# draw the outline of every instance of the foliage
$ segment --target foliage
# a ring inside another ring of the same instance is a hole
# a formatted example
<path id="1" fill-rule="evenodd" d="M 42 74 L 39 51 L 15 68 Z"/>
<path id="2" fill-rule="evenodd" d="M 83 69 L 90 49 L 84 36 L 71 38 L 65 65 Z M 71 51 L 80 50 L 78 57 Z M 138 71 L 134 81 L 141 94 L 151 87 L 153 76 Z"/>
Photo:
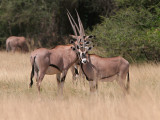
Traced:
<path id="1" fill-rule="evenodd" d="M 160 27 L 160 4 L 159 0 L 94 0 L 0 0 L 0 48 L 4 48 L 6 38 L 12 35 L 19 36 L 24 36 L 28 38 L 29 44 L 35 47 L 53 47 L 59 44 L 63 44 L 68 42 L 65 36 L 73 33 L 69 22 L 66 13 L 66 9 L 70 9 L 69 10 L 75 19 L 76 17 L 75 8 L 79 13 L 85 29 L 89 28 L 88 33 L 93 34 L 97 37 L 94 41 L 97 49 L 95 51 L 99 54 L 105 56 L 115 56 L 122 55 L 130 61 L 140 61 L 149 60 L 160 61 L 160 37 L 159 33 Z"/>
<path id="2" fill-rule="evenodd" d="M 104 17 L 102 17 L 103 21 L 102 23 L 94 27 L 94 30 L 88 33 L 96 35 L 96 38 L 94 42 L 98 47 L 100 47 L 104 48 L 104 56 L 108 56 L 108 57 L 121 55 L 122 56 L 133 62 L 136 61 L 149 60 L 160 61 L 160 17 L 159 19 L 160 14 L 160 10 L 157 4 L 155 6 L 151 5 L 151 6 L 147 8 L 142 4 L 141 3 L 139 8 L 136 3 L 134 6 L 131 2 L 133 0 L 128 0 L 126 1 L 130 1 L 130 6 L 126 7 L 126 2 L 119 0 L 119 4 L 120 4 L 118 12 L 115 15 L 108 18 Z"/>
<path id="3" fill-rule="evenodd" d="M 48 34 L 46 36 L 51 33 L 52 30 L 53 32 L 53 24 L 52 22 L 54 15 L 53 7 L 55 11 L 57 9 L 58 9 L 56 5 L 57 3 L 56 1 L 52 2 L 50 0 L 46 0 L 51 4 L 45 4 L 47 3 L 42 0 L 41 1 L 33 0 L 11 0 L 3 0 L 0 5 L 0 14 L 1 14 L 0 18 L 0 22 L 1 30 L 0 35 L 6 37 L 8 37 L 8 35 L 22 35 L 37 38 L 37 39 L 44 36 L 43 33 L 44 34 Z"/>
<path id="4" fill-rule="evenodd" d="M 98 9 L 93 3 L 95 3 L 94 2 L 90 0 L 4 0 L 0 1 L 0 47 L 4 47 L 6 38 L 12 35 L 20 36 L 24 36 L 34 40 L 35 43 L 34 46 L 52 47 L 58 44 L 64 44 L 65 40 L 63 38 L 64 35 L 72 34 L 72 30 L 66 14 L 66 9 L 70 9 L 69 10 L 75 18 L 76 16 L 75 9 L 77 9 L 80 15 L 85 28 L 90 27 L 98 22 L 100 22 L 99 19 L 99 14 L 100 16 L 102 10 L 99 5 Z M 100 5 L 100 1 L 95 2 Z M 104 14 L 108 11 L 104 11 L 103 14 Z"/>

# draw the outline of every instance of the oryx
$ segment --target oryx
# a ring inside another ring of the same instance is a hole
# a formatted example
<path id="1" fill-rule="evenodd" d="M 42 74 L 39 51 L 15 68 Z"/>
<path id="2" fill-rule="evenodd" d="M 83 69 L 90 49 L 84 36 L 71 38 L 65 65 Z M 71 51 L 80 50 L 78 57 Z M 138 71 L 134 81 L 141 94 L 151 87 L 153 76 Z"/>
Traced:
<path id="1" fill-rule="evenodd" d="M 18 48 L 23 52 L 28 52 L 29 51 L 28 48 L 25 37 L 22 37 L 13 36 L 9 37 L 6 41 L 6 51 L 9 52 L 10 51 L 15 52 Z"/>
<path id="2" fill-rule="evenodd" d="M 122 57 L 120 57 L 104 58 L 94 54 L 88 54 L 88 51 L 92 49 L 92 46 L 86 45 L 85 43 L 85 39 L 82 37 L 85 36 L 85 35 L 82 23 L 80 22 L 81 24 L 79 25 L 81 29 L 80 35 L 81 41 L 83 45 L 77 44 L 78 45 L 73 45 L 75 46 L 73 50 L 76 52 L 80 60 L 81 66 L 81 68 L 88 81 L 89 81 L 90 89 L 91 92 L 95 92 L 97 90 L 98 86 L 98 81 L 104 81 L 102 82 L 112 81 L 115 79 L 116 79 L 118 83 L 122 88 L 124 92 L 124 93 L 128 93 L 129 87 L 129 62 Z M 127 76 L 127 83 L 125 86 L 125 82 Z"/>
<path id="3" fill-rule="evenodd" d="M 58 92 L 61 94 L 63 94 L 63 89 L 65 78 L 69 68 L 77 61 L 79 57 L 78 57 L 77 53 L 72 50 L 76 47 L 74 46 L 80 45 L 81 37 L 79 37 L 75 28 L 74 28 L 76 25 L 77 29 L 78 29 L 79 35 L 82 30 L 81 26 L 81 21 L 77 13 L 78 18 L 79 26 L 77 25 L 72 17 L 69 12 L 67 14 L 73 29 L 75 35 L 74 36 L 75 41 L 71 42 L 75 45 L 69 44 L 71 45 L 59 45 L 52 49 L 51 50 L 44 48 L 37 49 L 32 52 L 31 55 L 30 59 L 32 67 L 30 82 L 29 86 L 32 87 L 33 83 L 33 77 L 35 76 L 36 78 L 38 90 L 40 93 L 40 86 L 45 74 L 50 75 L 56 74 L 58 86 Z M 89 38 L 89 36 L 83 36 L 83 39 Z M 84 43 L 83 44 L 84 46 Z"/>
<path id="4" fill-rule="evenodd" d="M 79 54 L 79 56 L 81 64 L 81 68 L 83 72 L 86 77 L 87 80 L 89 81 L 90 89 L 91 92 L 95 92 L 97 90 L 98 86 L 98 81 L 106 82 L 108 81 L 112 81 L 116 79 L 118 83 L 122 88 L 124 92 L 124 93 L 128 93 L 129 87 L 129 62 L 122 57 L 118 56 L 118 57 L 107 58 L 101 57 L 97 55 L 93 54 L 88 54 L 88 51 L 91 50 L 92 47 L 85 47 L 85 49 L 80 49 L 80 48 L 77 44 L 77 47 L 75 47 L 75 52 Z M 125 82 L 127 76 L 127 83 L 125 86 Z"/>

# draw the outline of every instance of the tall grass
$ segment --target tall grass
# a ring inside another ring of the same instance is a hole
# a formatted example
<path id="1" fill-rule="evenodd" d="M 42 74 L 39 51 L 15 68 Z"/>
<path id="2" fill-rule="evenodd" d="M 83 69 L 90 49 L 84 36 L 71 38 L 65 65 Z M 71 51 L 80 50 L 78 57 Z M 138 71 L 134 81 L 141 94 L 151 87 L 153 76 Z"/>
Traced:
<path id="1" fill-rule="evenodd" d="M 71 78 L 72 78 L 70 71 L 67 76 L 65 85 L 64 90 L 64 98 L 57 97 L 57 85 L 56 81 L 55 76 L 45 76 L 45 77 L 42 83 L 42 91 L 39 96 L 34 79 L 34 85 L 32 89 L 28 89 L 28 85 L 30 81 L 30 77 L 31 67 L 29 60 L 29 54 L 21 54 L 17 53 L 15 54 L 3 52 L 0 52 L 1 63 L 0 64 L 0 120 L 152 120 L 159 120 L 160 116 L 160 65 L 151 64 L 131 65 L 130 68 L 130 76 L 131 84 L 130 95 L 124 96 L 121 89 L 116 82 L 99 83 L 99 88 L 97 96 L 90 96 L 88 83 L 89 82 L 85 81 L 85 86 L 79 82 L 77 86 L 73 85 Z"/>

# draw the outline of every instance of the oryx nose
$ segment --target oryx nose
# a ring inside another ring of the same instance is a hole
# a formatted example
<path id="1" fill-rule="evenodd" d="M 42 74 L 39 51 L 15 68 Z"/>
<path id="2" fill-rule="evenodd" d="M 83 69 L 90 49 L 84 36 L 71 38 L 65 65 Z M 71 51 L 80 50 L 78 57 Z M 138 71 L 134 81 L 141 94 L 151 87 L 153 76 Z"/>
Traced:
<path id="1" fill-rule="evenodd" d="M 82 63 L 86 63 L 88 61 L 86 59 L 82 59 Z"/>
<path id="2" fill-rule="evenodd" d="M 83 63 L 86 63 L 88 61 L 83 61 Z"/>

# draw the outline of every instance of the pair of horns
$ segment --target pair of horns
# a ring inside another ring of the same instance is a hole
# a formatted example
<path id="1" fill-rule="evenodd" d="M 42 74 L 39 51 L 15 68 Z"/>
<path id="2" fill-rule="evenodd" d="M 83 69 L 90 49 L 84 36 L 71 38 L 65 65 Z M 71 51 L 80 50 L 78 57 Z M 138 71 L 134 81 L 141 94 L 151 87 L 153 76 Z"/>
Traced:
<path id="1" fill-rule="evenodd" d="M 78 13 L 77 10 L 76 10 L 78 21 L 79 26 L 78 26 L 72 16 L 68 10 L 67 11 L 67 15 L 71 24 L 73 30 L 75 35 L 78 36 L 77 32 L 78 30 L 79 36 L 85 36 L 85 34 L 84 30 L 83 25 L 80 18 Z"/>

